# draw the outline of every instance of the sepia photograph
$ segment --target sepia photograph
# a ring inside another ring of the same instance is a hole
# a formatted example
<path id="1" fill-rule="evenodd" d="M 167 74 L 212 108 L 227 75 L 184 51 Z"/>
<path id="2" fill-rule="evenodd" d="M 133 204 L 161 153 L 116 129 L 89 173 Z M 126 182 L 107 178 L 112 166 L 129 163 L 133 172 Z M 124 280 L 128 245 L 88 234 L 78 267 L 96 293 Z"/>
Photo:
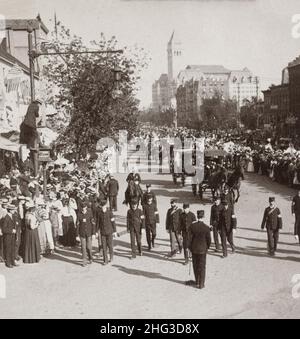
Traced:
<path id="1" fill-rule="evenodd" d="M 180 334 L 199 335 L 203 319 L 300 319 L 300 8 L 298 0 L 0 0 L 0 319 L 91 319 L 98 322 L 88 329 L 99 336 L 116 334 L 120 336 Z M 75 334 L 79 324 L 71 327 Z"/>

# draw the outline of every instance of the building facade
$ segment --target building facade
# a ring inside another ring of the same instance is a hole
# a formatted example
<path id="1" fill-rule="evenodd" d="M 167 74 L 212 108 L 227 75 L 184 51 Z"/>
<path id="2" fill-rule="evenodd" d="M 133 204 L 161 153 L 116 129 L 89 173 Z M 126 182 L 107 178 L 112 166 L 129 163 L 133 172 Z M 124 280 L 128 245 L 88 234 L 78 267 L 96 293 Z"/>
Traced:
<path id="1" fill-rule="evenodd" d="M 253 76 L 252 72 L 247 68 L 242 69 L 244 70 L 231 71 L 228 81 L 229 94 L 229 98 L 237 102 L 238 109 L 243 105 L 245 101 L 250 101 L 254 98 L 258 98 L 260 93 L 260 84 L 258 76 Z"/>
<path id="2" fill-rule="evenodd" d="M 243 101 L 247 100 L 251 100 L 253 96 L 258 96 L 259 86 L 257 79 L 255 81 L 251 72 L 246 68 L 240 71 L 232 71 L 221 65 L 189 65 L 184 70 L 179 73 L 177 81 L 177 95 L 176 93 L 178 120 L 182 124 L 188 120 L 189 115 L 195 117 L 196 114 L 201 122 L 202 118 L 201 113 L 201 106 L 204 99 L 211 99 L 217 95 L 226 100 L 230 99 L 237 102 L 238 110 L 242 105 Z"/>
<path id="3" fill-rule="evenodd" d="M 288 65 L 289 88 L 290 104 L 290 116 L 289 121 L 295 131 L 295 132 L 299 137 L 300 133 L 299 134 L 300 126 L 300 56 L 293 61 Z"/>
<path id="4" fill-rule="evenodd" d="M 166 74 L 162 74 L 158 80 L 153 84 L 152 89 L 152 98 L 153 104 L 152 102 L 153 108 L 157 111 L 162 111 L 169 107 L 170 105 L 170 93 L 168 75 Z"/>
<path id="5" fill-rule="evenodd" d="M 32 29 L 33 43 L 33 47 L 37 49 L 37 48 L 41 49 L 41 44 L 46 41 L 49 31 L 42 21 L 39 16 L 35 19 L 29 20 L 23 19 L 9 20 L 5 20 L 5 35 L 7 50 L 8 53 L 21 62 L 25 65 L 29 67 L 28 48 L 28 29 Z M 36 71 L 39 73 L 41 65 L 39 63 L 39 59 L 36 62 Z"/>
<path id="6" fill-rule="evenodd" d="M 11 131 L 18 131 L 26 113 L 29 104 L 31 99 L 30 94 L 30 82 L 28 50 L 28 29 L 31 28 L 33 32 L 34 47 L 39 48 L 41 39 L 43 40 L 48 31 L 40 19 L 40 18 L 30 20 L 5 20 L 5 33 L 0 44 L 0 133 L 5 133 Z M 38 93 L 41 89 L 41 84 L 39 80 L 38 73 L 35 73 L 35 86 Z M 36 71 L 40 70 L 41 65 L 36 62 Z"/>
<path id="7" fill-rule="evenodd" d="M 264 95 L 264 124 L 266 129 L 270 128 L 277 131 L 277 133 L 281 135 L 286 134 L 287 128 L 288 128 L 287 124 L 289 116 L 290 109 L 289 90 L 289 84 L 282 84 L 280 85 L 275 85 L 271 86 L 267 91 L 263 91 Z"/>

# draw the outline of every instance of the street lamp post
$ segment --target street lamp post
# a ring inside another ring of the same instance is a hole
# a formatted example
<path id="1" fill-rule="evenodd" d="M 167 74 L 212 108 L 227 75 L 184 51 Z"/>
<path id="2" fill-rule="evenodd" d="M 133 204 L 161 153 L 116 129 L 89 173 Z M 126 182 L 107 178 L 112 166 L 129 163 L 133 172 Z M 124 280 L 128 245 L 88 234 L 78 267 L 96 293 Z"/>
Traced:
<path id="1" fill-rule="evenodd" d="M 35 50 L 33 46 L 33 38 L 32 36 L 33 30 L 30 26 L 27 31 L 28 31 L 28 47 L 29 63 L 30 79 L 30 83 L 31 105 L 35 100 L 35 61 L 38 57 L 42 56 L 59 55 L 69 55 L 92 54 L 123 54 L 123 49 L 115 50 L 88 51 L 80 51 L 58 52 L 60 51 L 54 52 L 40 52 Z M 34 176 L 37 177 L 39 172 L 39 144 L 37 136 L 35 139 L 34 146 L 32 150 L 33 154 Z M 118 83 L 121 79 L 121 69 L 118 68 L 114 70 L 115 72 L 115 79 Z M 36 195 L 39 196 L 38 184 L 36 187 Z M 45 181 L 44 183 L 44 192 L 45 190 Z M 119 88 L 116 89 L 120 92 Z"/>

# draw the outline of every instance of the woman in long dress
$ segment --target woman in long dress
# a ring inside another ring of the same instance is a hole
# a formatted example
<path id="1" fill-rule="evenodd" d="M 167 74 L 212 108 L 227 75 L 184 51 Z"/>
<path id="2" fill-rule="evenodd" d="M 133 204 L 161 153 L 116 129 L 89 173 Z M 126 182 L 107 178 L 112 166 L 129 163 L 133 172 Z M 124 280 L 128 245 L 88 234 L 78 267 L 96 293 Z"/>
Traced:
<path id="1" fill-rule="evenodd" d="M 62 217 L 63 231 L 63 246 L 68 247 L 75 247 L 76 245 L 76 222 L 77 218 L 75 210 L 71 207 L 69 203 L 69 199 L 64 199 L 63 202 L 63 208 L 61 212 Z"/>
<path id="2" fill-rule="evenodd" d="M 38 232 L 38 222 L 35 213 L 35 206 L 32 204 L 27 204 L 27 212 L 25 216 L 25 224 L 24 247 L 24 255 L 23 260 L 25 264 L 29 264 L 38 263 L 41 258 L 41 249 Z"/>

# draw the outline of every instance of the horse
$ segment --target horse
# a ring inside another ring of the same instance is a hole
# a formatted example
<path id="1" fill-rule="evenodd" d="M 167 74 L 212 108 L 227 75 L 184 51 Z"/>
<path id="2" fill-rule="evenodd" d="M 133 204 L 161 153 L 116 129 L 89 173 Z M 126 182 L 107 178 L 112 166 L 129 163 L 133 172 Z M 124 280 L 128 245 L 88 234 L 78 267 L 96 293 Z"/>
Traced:
<path id="1" fill-rule="evenodd" d="M 216 195 L 220 195 L 223 190 L 225 183 L 226 185 L 227 177 L 226 171 L 223 167 L 219 170 L 211 173 L 211 174 L 208 178 L 208 183 L 209 187 L 211 190 L 213 198 L 215 198 Z"/>
<path id="2" fill-rule="evenodd" d="M 143 194 L 143 192 L 140 186 L 140 185 L 135 183 L 135 178 L 133 174 L 132 173 L 127 177 L 128 186 L 125 192 L 125 199 L 124 204 L 128 205 L 135 201 L 139 203 L 142 198 Z"/>
<path id="3" fill-rule="evenodd" d="M 235 169 L 233 173 L 229 175 L 227 182 L 227 185 L 234 195 L 235 198 L 237 193 L 237 197 L 235 200 L 236 204 L 239 200 L 240 196 L 241 180 L 244 180 L 244 170 L 240 163 Z M 236 191 L 236 195 L 235 193 Z"/>

